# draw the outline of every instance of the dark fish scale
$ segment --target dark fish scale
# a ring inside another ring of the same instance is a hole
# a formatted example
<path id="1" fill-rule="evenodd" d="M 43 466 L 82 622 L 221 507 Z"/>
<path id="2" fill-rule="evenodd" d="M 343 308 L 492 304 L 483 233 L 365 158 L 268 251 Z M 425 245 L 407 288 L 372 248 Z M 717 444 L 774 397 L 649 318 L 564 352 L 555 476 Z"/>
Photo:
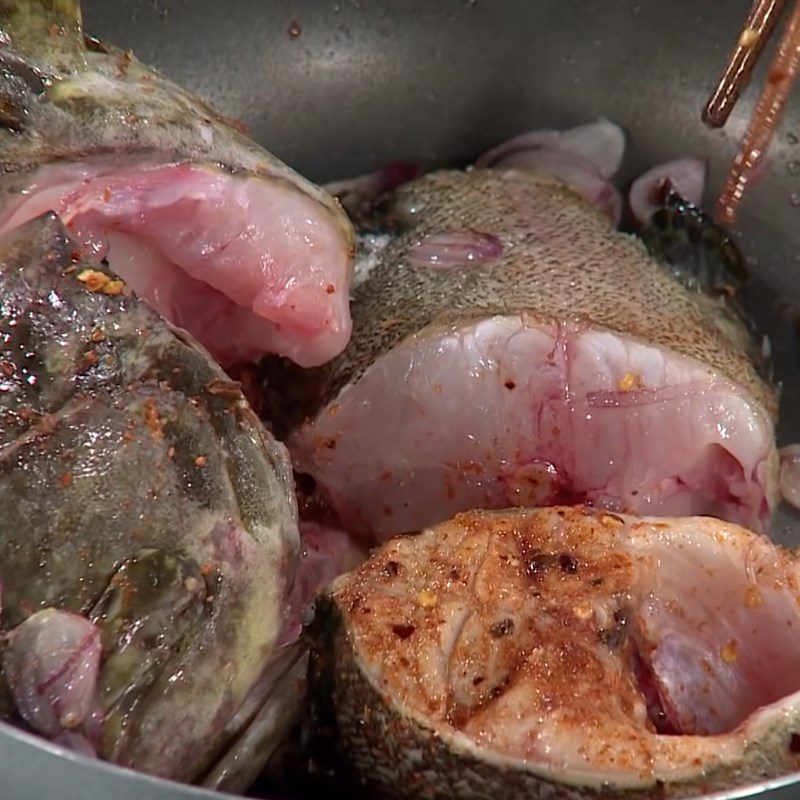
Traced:
<path id="1" fill-rule="evenodd" d="M 763 341 L 754 322 L 747 312 L 744 303 L 749 276 L 745 261 L 738 247 L 728 234 L 697 206 L 684 200 L 674 192 L 670 192 L 663 205 L 641 229 L 639 233 L 649 252 L 677 280 L 688 290 L 701 296 L 700 302 L 709 306 L 712 316 L 727 335 L 738 336 L 737 330 L 747 332 L 747 338 L 743 342 L 750 359 L 761 378 L 771 384 L 775 380 L 770 350 L 763 347 Z"/>
<path id="2" fill-rule="evenodd" d="M 730 298 L 737 295 L 747 286 L 748 274 L 744 259 L 736 245 L 726 232 L 698 207 L 684 200 L 673 192 L 666 199 L 665 203 L 641 229 L 640 234 L 651 254 L 671 267 L 674 276 L 688 288 L 712 294 L 723 293 Z"/>

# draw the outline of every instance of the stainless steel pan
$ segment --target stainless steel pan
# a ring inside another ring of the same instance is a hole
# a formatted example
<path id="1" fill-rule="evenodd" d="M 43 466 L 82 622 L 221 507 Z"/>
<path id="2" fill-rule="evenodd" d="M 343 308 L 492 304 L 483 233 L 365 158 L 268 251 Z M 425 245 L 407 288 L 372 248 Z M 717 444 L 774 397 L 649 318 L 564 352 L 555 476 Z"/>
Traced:
<path id="1" fill-rule="evenodd" d="M 700 153 L 711 160 L 711 186 L 719 184 L 752 108 L 754 91 L 746 94 L 724 132 L 707 130 L 700 122 L 701 108 L 749 7 L 749 0 L 703 3 L 690 0 L 359 0 L 84 0 L 86 31 L 134 50 L 140 58 L 211 100 L 222 112 L 244 121 L 259 141 L 307 176 L 320 182 L 361 173 L 399 159 L 429 167 L 464 162 L 505 137 L 538 126 L 567 126 L 604 115 L 622 124 L 629 136 L 623 179 L 663 160 Z M 775 348 L 776 372 L 785 385 L 780 441 L 800 441 L 800 356 L 795 325 L 785 310 L 800 302 L 800 97 L 793 103 L 773 152 L 771 172 L 749 201 L 741 222 L 741 246 L 752 262 L 751 308 Z M 74 757 L 5 725 L 0 728 L 0 799 L 5 800 L 185 800 L 218 796 Z M 800 799 L 800 775 L 717 796 L 715 800 L 756 797 L 773 800 Z M 800 518 L 785 514 L 776 521 L 776 538 L 800 545 Z"/>

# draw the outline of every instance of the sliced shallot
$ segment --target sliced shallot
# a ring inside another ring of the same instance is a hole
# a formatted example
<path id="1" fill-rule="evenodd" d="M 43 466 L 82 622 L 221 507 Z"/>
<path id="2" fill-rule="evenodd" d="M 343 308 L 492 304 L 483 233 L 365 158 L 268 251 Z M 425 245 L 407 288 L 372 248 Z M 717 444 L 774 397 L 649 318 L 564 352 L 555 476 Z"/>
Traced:
<path id="1" fill-rule="evenodd" d="M 620 166 L 625 150 L 625 134 L 618 125 L 602 117 L 597 122 L 582 125 L 562 131 L 550 130 L 538 130 L 516 136 L 481 156 L 476 163 L 477 167 L 497 166 L 511 156 L 523 151 L 538 149 L 557 150 L 579 156 L 592 164 L 602 177 L 607 179 L 613 176 Z"/>
<path id="2" fill-rule="evenodd" d="M 429 234 L 420 239 L 409 251 L 409 262 L 417 266 L 448 268 L 480 264 L 498 257 L 502 254 L 503 246 L 499 239 L 494 235 L 471 229 L 465 229 Z"/>
<path id="3" fill-rule="evenodd" d="M 625 138 L 621 128 L 608 120 L 601 119 L 594 123 L 579 126 L 564 131 L 538 130 L 516 136 L 481 156 L 476 162 L 477 168 L 505 168 L 518 167 L 535 169 L 561 179 L 604 213 L 617 225 L 621 220 L 622 202 L 618 190 L 607 181 L 618 169 L 624 154 Z"/>
<path id="4" fill-rule="evenodd" d="M 100 629 L 82 616 L 53 608 L 47 608 L 29 617 L 12 631 L 4 654 L 3 667 L 14 702 L 21 717 L 36 731 L 53 738 L 67 731 L 98 733 L 99 698 L 97 680 L 102 647 Z"/>
<path id="5" fill-rule="evenodd" d="M 634 181 L 629 192 L 629 201 L 632 212 L 640 223 L 647 222 L 655 211 L 663 205 L 669 192 L 674 191 L 684 200 L 695 205 L 700 205 L 704 191 L 706 175 L 706 163 L 700 159 L 688 158 L 668 162 L 650 169 Z"/>
<path id="6" fill-rule="evenodd" d="M 555 149 L 542 148 L 516 151 L 492 165 L 499 168 L 531 168 L 559 178 L 576 191 L 588 202 L 596 207 L 608 216 L 615 225 L 621 220 L 622 200 L 617 189 L 604 178 L 591 162 L 577 154 Z"/>
<path id="7" fill-rule="evenodd" d="M 779 449 L 780 459 L 780 478 L 779 482 L 782 499 L 787 503 L 795 508 L 800 509 L 800 444 L 792 444 Z"/>

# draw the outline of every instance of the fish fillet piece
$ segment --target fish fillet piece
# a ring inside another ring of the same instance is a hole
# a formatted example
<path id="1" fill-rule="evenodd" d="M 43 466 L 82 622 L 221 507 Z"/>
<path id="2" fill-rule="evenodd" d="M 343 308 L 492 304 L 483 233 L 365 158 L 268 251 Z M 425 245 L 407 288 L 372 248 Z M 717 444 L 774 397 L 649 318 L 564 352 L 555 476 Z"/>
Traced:
<path id="1" fill-rule="evenodd" d="M 75 242 L 103 259 L 164 317 L 194 334 L 223 365 L 256 360 L 267 353 L 278 353 L 306 366 L 320 365 L 342 351 L 351 331 L 348 292 L 352 270 L 352 227 L 336 201 L 244 136 L 238 128 L 199 100 L 134 60 L 131 55 L 91 40 L 84 46 L 76 1 L 53 6 L 43 2 L 13 2 L 3 7 L 0 29 L 9 41 L 0 53 L 0 99 L 5 115 L 0 121 L 0 235 L 48 211 L 57 212 Z"/>
<path id="2" fill-rule="evenodd" d="M 710 514 L 765 530 L 777 498 L 777 454 L 774 441 L 775 395 L 753 364 L 750 335 L 738 318 L 700 291 L 690 291 L 648 255 L 641 243 L 614 230 L 609 221 L 558 180 L 526 170 L 477 170 L 435 173 L 402 187 L 385 203 L 375 226 L 387 230 L 383 237 L 365 236 L 353 296 L 354 336 L 346 351 L 328 366 L 303 372 L 281 361 L 268 366 L 265 409 L 290 448 L 297 471 L 311 475 L 346 529 L 370 540 L 417 529 L 471 508 L 586 502 L 620 511 L 671 515 Z"/>
<path id="3" fill-rule="evenodd" d="M 800 768 L 800 643 L 795 633 L 800 621 L 800 569 L 795 555 L 736 525 L 709 518 L 640 518 L 575 507 L 554 508 L 464 513 L 423 533 L 389 540 L 358 569 L 338 579 L 319 606 L 313 632 L 312 681 L 318 728 L 331 732 L 337 754 L 354 776 L 376 792 L 397 798 L 586 797 L 631 798 L 688 797 Z"/>

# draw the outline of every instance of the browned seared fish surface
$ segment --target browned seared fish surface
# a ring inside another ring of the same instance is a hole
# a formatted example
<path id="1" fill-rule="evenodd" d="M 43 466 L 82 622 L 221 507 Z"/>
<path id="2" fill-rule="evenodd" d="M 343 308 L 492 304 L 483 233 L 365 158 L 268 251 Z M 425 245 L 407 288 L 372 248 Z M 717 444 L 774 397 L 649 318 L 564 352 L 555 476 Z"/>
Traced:
<path id="1" fill-rule="evenodd" d="M 329 731 L 339 761 L 370 789 L 395 798 L 486 800 L 502 797 L 551 798 L 644 798 L 688 797 L 800 768 L 800 640 L 800 567 L 795 556 L 735 525 L 707 518 L 638 518 L 568 507 L 466 513 L 418 535 L 391 539 L 357 570 L 338 579 L 320 605 L 315 625 L 312 678 L 319 729 Z"/>

